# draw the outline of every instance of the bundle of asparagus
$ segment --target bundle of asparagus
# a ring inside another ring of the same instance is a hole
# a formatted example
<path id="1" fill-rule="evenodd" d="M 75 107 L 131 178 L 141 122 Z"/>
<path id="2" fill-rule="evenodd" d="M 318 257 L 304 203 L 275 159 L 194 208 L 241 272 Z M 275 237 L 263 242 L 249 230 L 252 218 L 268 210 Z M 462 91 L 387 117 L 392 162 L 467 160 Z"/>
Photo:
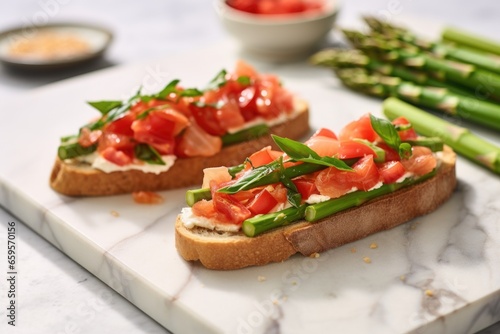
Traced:
<path id="1" fill-rule="evenodd" d="M 365 21 L 371 29 L 368 33 L 349 30 L 342 31 L 355 48 L 350 50 L 330 49 L 320 51 L 311 57 L 311 63 L 335 69 L 338 76 L 346 86 L 366 94 L 383 97 L 394 96 L 416 105 L 444 112 L 495 130 L 500 130 L 500 86 L 500 57 L 473 49 L 470 44 L 466 50 L 451 44 L 424 40 L 406 29 L 392 25 L 372 17 L 364 17 Z"/>

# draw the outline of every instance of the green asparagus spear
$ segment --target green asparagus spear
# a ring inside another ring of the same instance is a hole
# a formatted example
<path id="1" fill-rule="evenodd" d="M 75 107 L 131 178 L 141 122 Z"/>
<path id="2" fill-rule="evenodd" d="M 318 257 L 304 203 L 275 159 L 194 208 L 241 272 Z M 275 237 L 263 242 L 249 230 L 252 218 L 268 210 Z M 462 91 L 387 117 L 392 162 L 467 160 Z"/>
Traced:
<path id="1" fill-rule="evenodd" d="M 444 143 L 453 148 L 457 153 L 486 168 L 500 175 L 500 147 L 479 137 L 465 128 L 455 125 L 435 116 L 425 112 L 411 105 L 396 98 L 390 97 L 384 101 L 383 106 L 384 114 L 391 120 L 399 116 L 404 116 L 411 122 L 416 131 L 425 136 L 437 136 L 443 139 Z"/>
<path id="2" fill-rule="evenodd" d="M 339 68 L 363 68 L 388 76 L 398 77 L 406 81 L 421 85 L 445 88 L 451 92 L 462 95 L 471 97 L 475 97 L 475 94 L 467 89 L 448 82 L 443 82 L 433 79 L 426 73 L 408 69 L 402 66 L 384 63 L 379 61 L 372 57 L 368 56 L 359 50 L 348 50 L 326 49 L 318 52 L 313 55 L 310 60 L 312 64 L 336 69 Z"/>
<path id="3" fill-rule="evenodd" d="M 341 69 L 336 71 L 337 75 L 345 85 L 353 89 L 364 93 L 381 97 L 386 97 L 393 96 L 419 106 L 431 108 L 435 110 L 439 110 L 451 115 L 500 131 L 500 105 L 451 93 L 442 88 L 429 87 L 417 85 L 404 81 L 399 78 L 379 75 L 360 69 Z"/>
<path id="4" fill-rule="evenodd" d="M 500 98 L 500 75 L 487 71 L 482 70 L 472 65 L 444 59 L 440 59 L 424 53 L 420 52 L 417 47 L 405 47 L 405 45 L 396 41 L 389 41 L 393 43 L 387 43 L 381 40 L 377 40 L 359 32 L 347 30 L 344 31 L 345 36 L 357 47 L 368 52 L 378 52 L 378 56 L 386 61 L 399 63 L 409 67 L 419 69 L 430 73 L 436 78 L 453 82 L 471 88 L 477 95 L 490 96 L 496 98 Z"/>
<path id="5" fill-rule="evenodd" d="M 454 27 L 446 27 L 442 32 L 442 38 L 443 40 L 451 42 L 484 52 L 485 52 L 500 56 L 500 43 L 497 42 L 490 39 L 479 36 Z"/>
<path id="6" fill-rule="evenodd" d="M 495 73 L 500 74 L 500 58 L 493 55 L 486 55 L 482 53 L 449 45 L 441 42 L 428 41 L 417 36 L 409 30 L 388 23 L 371 16 L 368 16 L 363 19 L 375 33 L 371 36 L 376 37 L 378 33 L 385 39 L 391 40 L 396 39 L 413 45 L 424 51 L 427 51 L 440 58 L 444 58 L 453 60 L 474 65 L 478 67 Z"/>
<path id="7" fill-rule="evenodd" d="M 304 219 L 310 222 L 314 222 L 327 217 L 344 210 L 361 205 L 373 199 L 396 191 L 403 188 L 423 181 L 435 175 L 437 170 L 435 170 L 417 179 L 407 179 L 399 183 L 387 184 L 375 189 L 368 191 L 357 191 L 343 196 L 319 203 L 308 205 L 304 204 L 296 208 L 292 207 L 275 213 L 261 215 L 245 220 L 242 226 L 243 232 L 250 237 L 254 237 L 262 233 L 278 227 L 284 226 L 299 220 Z"/>

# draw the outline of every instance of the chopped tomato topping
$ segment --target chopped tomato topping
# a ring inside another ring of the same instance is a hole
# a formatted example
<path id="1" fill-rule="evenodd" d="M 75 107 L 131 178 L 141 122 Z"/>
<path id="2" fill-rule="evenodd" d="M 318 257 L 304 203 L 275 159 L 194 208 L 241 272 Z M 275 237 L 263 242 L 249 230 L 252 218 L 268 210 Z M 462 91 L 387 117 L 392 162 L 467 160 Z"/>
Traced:
<path id="1" fill-rule="evenodd" d="M 363 157 L 367 155 L 375 155 L 375 153 L 369 146 L 359 142 L 352 140 L 344 140 L 340 142 L 340 146 L 337 155 L 338 159 L 347 159 L 358 158 Z"/>
<path id="2" fill-rule="evenodd" d="M 228 171 L 228 167 L 216 167 L 206 168 L 203 170 L 204 174 L 203 182 L 202 184 L 202 188 L 209 188 L 214 181 L 216 185 L 219 185 L 227 182 L 231 180 L 231 176 Z"/>
<path id="3" fill-rule="evenodd" d="M 399 179 L 406 173 L 406 169 L 400 161 L 389 161 L 379 165 L 379 172 L 384 184 L 391 184 L 395 182 Z"/>
<path id="4" fill-rule="evenodd" d="M 104 131 L 108 133 L 113 133 L 130 137 L 133 137 L 134 133 L 132 129 L 132 124 L 134 121 L 136 117 L 136 115 L 132 113 L 128 113 L 114 121 L 109 123 L 104 127 Z"/>
<path id="5" fill-rule="evenodd" d="M 385 151 L 385 160 L 388 161 L 399 161 L 400 159 L 399 153 L 395 150 L 387 145 L 385 142 L 382 142 L 377 144 L 377 146 L 381 148 Z"/>
<path id="6" fill-rule="evenodd" d="M 192 211 L 194 215 L 209 218 L 215 218 L 217 215 L 213 202 L 213 200 L 203 200 L 196 202 L 192 207 Z"/>
<path id="7" fill-rule="evenodd" d="M 418 176 L 424 175 L 430 172 L 436 168 L 437 164 L 436 158 L 432 154 L 432 152 L 429 148 L 420 146 L 412 146 L 412 156 L 408 159 L 401 161 L 407 171 L 411 172 Z"/>
<path id="8" fill-rule="evenodd" d="M 345 194 L 355 187 L 356 189 L 366 191 L 374 187 L 380 180 L 380 176 L 377 167 L 374 162 L 372 155 L 367 155 L 361 159 L 352 166 L 353 171 L 341 171 L 334 167 L 330 167 L 320 172 L 316 179 L 315 184 L 321 194 L 334 198 L 339 197 Z"/>
<path id="9" fill-rule="evenodd" d="M 107 160 L 119 166 L 123 166 L 131 163 L 133 161 L 132 160 L 129 155 L 115 148 L 110 146 L 105 149 L 101 152 L 102 157 Z"/>
<path id="10" fill-rule="evenodd" d="M 214 192 L 212 197 L 215 210 L 223 215 L 226 219 L 226 221 L 235 224 L 241 224 L 244 220 L 248 218 L 252 215 L 249 209 L 247 208 L 241 203 L 229 195 L 224 193 Z"/>
<path id="11" fill-rule="evenodd" d="M 338 139 L 337 135 L 331 130 L 324 128 L 319 128 L 311 137 L 321 136 L 326 137 L 328 137 L 334 139 Z"/>
<path id="12" fill-rule="evenodd" d="M 314 182 L 314 179 L 299 178 L 294 180 L 293 181 L 293 182 L 297 188 L 297 189 L 301 195 L 302 199 L 302 200 L 306 200 L 313 194 L 319 194 L 319 192 Z"/>
<path id="13" fill-rule="evenodd" d="M 101 136 L 98 145 L 98 151 L 101 152 L 109 147 L 112 147 L 118 150 L 124 151 L 128 151 L 133 152 L 135 144 L 134 139 L 128 136 L 116 133 L 104 132 Z"/>
<path id="14" fill-rule="evenodd" d="M 132 195 L 135 202 L 141 204 L 159 204 L 163 202 L 164 198 L 160 195 L 154 192 L 146 191 L 139 191 L 137 192 L 133 192 Z"/>
<path id="15" fill-rule="evenodd" d="M 327 156 L 331 157 L 338 153 L 340 146 L 339 141 L 330 137 L 318 135 L 319 136 L 314 136 L 307 140 L 305 144 L 319 155 L 322 156 Z"/>
<path id="16" fill-rule="evenodd" d="M 369 114 L 365 114 L 360 118 L 347 124 L 340 132 L 339 137 L 340 140 L 346 140 L 358 138 L 361 139 L 365 139 L 371 142 L 375 141 L 378 136 L 372 126 Z"/>
<path id="17" fill-rule="evenodd" d="M 193 122 L 193 124 L 186 129 L 181 136 L 175 151 L 177 156 L 184 157 L 202 156 L 206 157 L 211 156 L 219 152 L 222 148 L 222 142 L 221 138 L 217 136 L 213 136 L 206 132 L 197 124 Z"/>
<path id="18" fill-rule="evenodd" d="M 178 134 L 190 124 L 189 120 L 182 114 L 172 109 L 152 110 L 148 115 L 141 119 L 137 119 L 133 122 L 131 127 L 134 132 L 134 137 L 137 141 L 145 143 L 162 143 L 170 140 Z"/>
<path id="19" fill-rule="evenodd" d="M 88 147 L 98 142 L 98 141 L 102 134 L 102 130 L 95 130 L 91 131 L 89 128 L 85 127 L 84 126 L 81 130 L 80 135 L 78 139 L 78 143 L 82 146 L 84 147 Z"/>
<path id="20" fill-rule="evenodd" d="M 293 14 L 307 12 L 312 12 L 320 10 L 324 7 L 324 1 L 320 0 L 228 0 L 227 4 L 235 9 L 255 14 L 264 15 L 272 15 Z"/>
<path id="21" fill-rule="evenodd" d="M 401 140 L 409 140 L 416 139 L 418 136 L 416 132 L 413 127 L 408 129 L 399 131 L 398 132 L 400 136 Z M 392 121 L 392 124 L 397 125 L 406 125 L 411 124 L 405 117 L 401 116 Z"/>
<path id="22" fill-rule="evenodd" d="M 284 89 L 276 76 L 258 73 L 249 63 L 239 60 L 232 73 L 221 72 L 217 79 L 217 85 L 212 85 L 211 89 L 204 90 L 201 97 L 194 89 L 194 94 L 180 94 L 187 91 L 179 85 L 164 97 L 142 96 L 129 109 L 121 114 L 112 114 L 116 119 L 109 121 L 110 116 L 104 115 L 98 120 L 104 123 L 103 128 L 95 131 L 83 129 L 79 139 L 81 145 L 87 147 L 98 142 L 98 152 L 103 152 L 110 146 L 130 157 L 130 162 L 135 160 L 135 147 L 139 144 L 147 144 L 163 155 L 175 154 L 181 157 L 210 156 L 220 151 L 222 144 L 221 136 L 225 135 L 230 129 L 237 129 L 259 116 L 270 119 L 283 114 L 290 114 L 293 110 L 293 95 Z M 116 158 L 109 149 L 107 157 Z"/>
<path id="23" fill-rule="evenodd" d="M 234 97 L 226 98 L 220 100 L 224 103 L 216 113 L 216 117 L 221 127 L 226 131 L 232 128 L 237 128 L 242 126 L 245 124 L 245 120 L 242 115 L 239 108 L 238 101 Z"/>
<path id="24" fill-rule="evenodd" d="M 377 166 L 374 162 L 372 155 L 367 155 L 355 163 L 352 167 L 355 172 L 355 176 L 353 180 L 353 185 L 360 190 L 366 191 L 374 187 L 378 183 L 380 182 L 380 177 Z"/>
<path id="25" fill-rule="evenodd" d="M 257 77 L 258 73 L 257 72 L 252 66 L 245 62 L 239 59 L 236 63 L 234 72 L 234 76 L 236 76 L 236 80 L 239 77 L 245 76 L 250 78 L 254 78 Z"/>
<path id="26" fill-rule="evenodd" d="M 315 181 L 315 185 L 321 195 L 328 196 L 332 198 L 337 198 L 345 194 L 351 190 L 354 186 L 352 180 L 355 176 L 355 171 L 342 171 L 334 167 L 329 167 L 319 172 Z"/>
<path id="27" fill-rule="evenodd" d="M 249 158 L 250 162 L 253 167 L 257 167 L 265 165 L 277 159 L 284 154 L 282 153 L 284 152 L 272 150 L 270 145 L 252 154 Z"/>
<path id="28" fill-rule="evenodd" d="M 264 188 L 251 200 L 247 207 L 253 215 L 262 214 L 266 214 L 278 204 L 278 202 L 270 192 Z"/>

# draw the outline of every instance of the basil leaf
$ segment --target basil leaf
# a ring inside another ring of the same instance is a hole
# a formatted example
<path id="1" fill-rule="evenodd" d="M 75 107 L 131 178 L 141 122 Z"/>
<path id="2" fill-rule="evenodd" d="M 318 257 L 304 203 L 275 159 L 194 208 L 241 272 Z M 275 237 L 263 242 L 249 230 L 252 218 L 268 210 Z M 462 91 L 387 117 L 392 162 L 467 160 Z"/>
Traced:
<path id="1" fill-rule="evenodd" d="M 330 167 L 334 167 L 340 170 L 350 171 L 353 169 L 340 159 L 332 157 L 321 157 L 314 151 L 306 145 L 302 143 L 286 138 L 280 137 L 272 134 L 272 138 L 282 151 L 286 153 L 290 158 L 296 161 L 306 162 Z"/>
<path id="2" fill-rule="evenodd" d="M 259 181 L 261 180 L 270 174 L 276 171 L 279 166 L 279 161 L 274 161 L 270 163 L 253 169 L 247 172 L 239 179 L 233 184 L 229 186 L 222 188 L 218 190 L 219 192 L 233 194 L 243 190 L 251 189 L 259 185 Z"/>
<path id="3" fill-rule="evenodd" d="M 287 198 L 289 203 L 294 207 L 299 207 L 301 204 L 301 199 L 302 201 L 301 195 L 296 186 L 288 176 L 286 175 L 282 157 L 280 157 L 279 162 L 280 163 L 279 168 L 279 178 L 281 183 L 286 187 L 287 191 Z"/>
<path id="4" fill-rule="evenodd" d="M 225 85 L 227 82 L 226 78 L 227 72 L 225 69 L 223 69 L 213 78 L 205 89 L 206 90 L 215 90 Z"/>
<path id="5" fill-rule="evenodd" d="M 106 115 L 112 110 L 122 105 L 122 101 L 91 101 L 87 103 L 99 111 L 102 115 Z"/>
<path id="6" fill-rule="evenodd" d="M 193 97 L 202 96 L 203 94 L 204 93 L 196 88 L 189 88 L 180 92 L 179 95 L 182 97 Z"/>
<path id="7" fill-rule="evenodd" d="M 394 125 L 389 121 L 385 119 L 378 118 L 370 114 L 371 123 L 373 128 L 378 135 L 392 148 L 398 151 L 401 143 L 400 137 Z"/>
<path id="8" fill-rule="evenodd" d="M 162 99 L 165 99 L 171 93 L 176 92 L 176 90 L 177 86 L 180 81 L 181 80 L 175 79 L 169 83 L 158 93 L 154 95 L 154 97 Z"/>
<path id="9" fill-rule="evenodd" d="M 148 164 L 161 165 L 165 165 L 165 163 L 161 157 L 161 156 L 154 148 L 147 144 L 138 144 L 135 148 L 134 152 L 136 157 L 141 160 L 147 162 Z"/>
<path id="10" fill-rule="evenodd" d="M 273 139 L 280 149 L 288 155 L 292 159 L 299 161 L 303 161 L 302 159 L 316 160 L 320 160 L 322 158 L 318 154 L 306 145 L 302 143 L 286 138 L 277 136 L 272 134 Z"/>

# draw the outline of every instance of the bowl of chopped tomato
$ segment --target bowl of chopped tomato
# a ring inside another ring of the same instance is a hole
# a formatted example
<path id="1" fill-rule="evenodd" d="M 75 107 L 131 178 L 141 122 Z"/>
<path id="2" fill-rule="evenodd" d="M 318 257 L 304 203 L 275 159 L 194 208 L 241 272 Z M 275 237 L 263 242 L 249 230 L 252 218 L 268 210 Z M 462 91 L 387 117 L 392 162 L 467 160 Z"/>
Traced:
<path id="1" fill-rule="evenodd" d="M 307 57 L 324 43 L 335 22 L 340 8 L 338 0 L 215 0 L 215 9 L 222 23 L 228 34 L 238 41 L 243 51 L 263 59 L 272 61 L 293 60 Z"/>

